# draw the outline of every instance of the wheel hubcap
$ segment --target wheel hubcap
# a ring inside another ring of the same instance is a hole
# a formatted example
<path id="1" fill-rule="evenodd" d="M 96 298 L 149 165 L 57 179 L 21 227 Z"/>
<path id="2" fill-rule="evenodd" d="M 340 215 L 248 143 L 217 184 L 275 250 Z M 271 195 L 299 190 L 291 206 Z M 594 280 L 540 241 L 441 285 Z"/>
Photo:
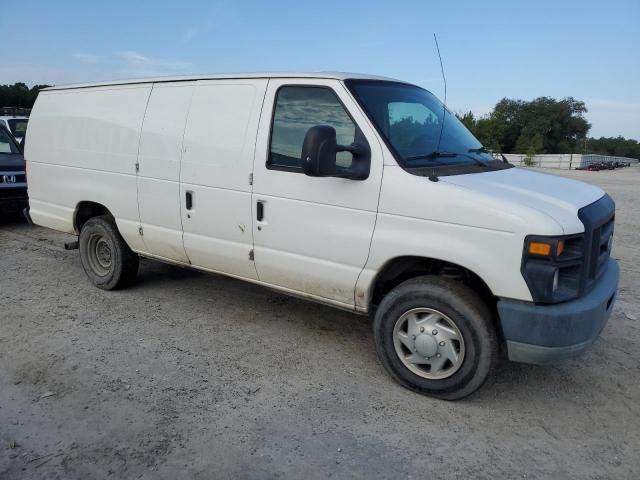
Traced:
<path id="1" fill-rule="evenodd" d="M 424 357 L 430 357 L 434 356 L 437 352 L 438 348 L 438 344 L 432 335 L 421 334 L 416 337 L 415 343 L 416 353 Z"/>
<path id="2" fill-rule="evenodd" d="M 409 370 L 423 378 L 430 379 L 443 379 L 452 375 L 461 367 L 465 354 L 465 347 L 462 335 L 455 323 L 447 316 L 441 312 L 428 308 L 416 308 L 405 313 L 398 319 L 394 328 L 393 336 L 395 351 L 402 362 Z"/>
<path id="3" fill-rule="evenodd" d="M 107 239 L 100 235 L 94 234 L 90 236 L 88 243 L 88 249 L 87 256 L 91 268 L 98 276 L 105 276 L 110 272 L 112 265 L 112 249 Z"/>

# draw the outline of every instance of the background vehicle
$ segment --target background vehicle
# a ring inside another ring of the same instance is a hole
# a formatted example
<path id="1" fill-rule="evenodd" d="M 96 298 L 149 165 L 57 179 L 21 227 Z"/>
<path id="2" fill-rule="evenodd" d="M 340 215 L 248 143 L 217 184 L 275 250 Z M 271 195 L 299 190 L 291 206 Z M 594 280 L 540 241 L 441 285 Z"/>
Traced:
<path id="1" fill-rule="evenodd" d="M 604 161 L 602 162 L 596 162 L 581 166 L 576 168 L 576 170 L 601 171 L 599 170 L 613 170 L 617 168 L 624 168 L 632 166 L 630 162 L 612 161 Z"/>
<path id="2" fill-rule="evenodd" d="M 0 116 L 0 124 L 4 125 L 12 134 L 16 140 L 20 143 L 22 142 L 25 136 L 28 123 L 29 117 L 23 116 Z"/>
<path id="3" fill-rule="evenodd" d="M 21 149 L 4 125 L 0 125 L 0 215 L 5 216 L 19 214 L 28 204 L 27 189 L 25 173 L 25 164 Z"/>
<path id="4" fill-rule="evenodd" d="M 125 286 L 135 280 L 139 255 L 238 278 L 359 313 L 373 314 L 376 349 L 384 366 L 399 383 L 416 391 L 447 399 L 463 398 L 481 386 L 495 366 L 501 346 L 513 361 L 548 363 L 586 350 L 598 336 L 612 310 L 619 274 L 617 263 L 610 256 L 615 210 L 613 201 L 597 187 L 521 169 L 491 157 L 467 129 L 428 91 L 407 83 L 371 76 L 326 73 L 322 74 L 261 74 L 152 79 L 53 88 L 41 91 L 32 112 L 26 151 L 32 218 L 36 224 L 79 235 L 80 261 L 93 284 L 107 290 Z"/>

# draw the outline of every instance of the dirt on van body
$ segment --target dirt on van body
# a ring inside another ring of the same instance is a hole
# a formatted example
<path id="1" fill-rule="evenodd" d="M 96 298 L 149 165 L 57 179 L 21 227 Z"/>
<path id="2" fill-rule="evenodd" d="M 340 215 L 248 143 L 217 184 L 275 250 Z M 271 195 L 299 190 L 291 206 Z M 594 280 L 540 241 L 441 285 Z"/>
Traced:
<path id="1" fill-rule="evenodd" d="M 386 374 L 374 354 L 370 319 L 287 297 L 247 283 L 143 260 L 137 284 L 124 291 L 104 292 L 89 285 L 76 252 L 62 249 L 67 236 L 20 222 L 3 222 L 0 232 L 0 479 L 24 479 L 331 478 L 492 478 L 637 479 L 640 466 L 640 168 L 634 167 L 622 170 L 595 172 L 553 172 L 602 186 L 618 203 L 614 256 L 620 259 L 622 275 L 619 296 L 613 315 L 593 349 L 577 359 L 546 367 L 504 363 L 487 386 L 467 400 L 450 403 L 417 395 L 398 386 Z"/>

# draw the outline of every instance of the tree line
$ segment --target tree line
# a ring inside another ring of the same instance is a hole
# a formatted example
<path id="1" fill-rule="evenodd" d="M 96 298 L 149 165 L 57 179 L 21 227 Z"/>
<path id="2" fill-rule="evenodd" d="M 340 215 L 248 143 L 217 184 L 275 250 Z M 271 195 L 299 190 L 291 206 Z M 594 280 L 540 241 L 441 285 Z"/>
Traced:
<path id="1" fill-rule="evenodd" d="M 626 139 L 621 136 L 593 138 L 587 136 L 591 126 L 584 117 L 587 109 L 584 103 L 571 97 L 559 100 L 548 97 L 542 97 L 529 101 L 503 98 L 488 115 L 478 118 L 470 111 L 456 115 L 486 147 L 494 151 L 504 153 L 524 153 L 530 155 L 545 153 L 592 153 L 634 158 L 640 159 L 640 143 L 632 139 Z M 30 88 L 23 82 L 10 85 L 0 85 L 0 107 L 32 108 L 39 91 L 50 85 L 36 85 Z"/>
<path id="2" fill-rule="evenodd" d="M 0 107 L 7 107 L 28 108 L 32 107 L 40 90 L 49 86 L 50 85 L 34 85 L 31 89 L 24 83 L 20 82 L 12 85 L 0 85 Z"/>
<path id="3" fill-rule="evenodd" d="M 504 98 L 497 103 L 490 114 L 477 119 L 471 111 L 457 114 L 459 118 L 484 146 L 494 151 L 504 153 L 520 153 L 530 155 L 549 153 L 559 154 L 566 153 L 575 153 L 582 154 L 589 153 L 627 157 L 640 159 L 640 143 L 632 139 L 626 139 L 621 136 L 608 138 L 604 137 L 599 138 L 587 137 L 591 126 L 584 116 L 588 109 L 583 102 L 570 97 L 559 100 L 548 97 L 540 97 L 531 101 L 517 100 Z"/>

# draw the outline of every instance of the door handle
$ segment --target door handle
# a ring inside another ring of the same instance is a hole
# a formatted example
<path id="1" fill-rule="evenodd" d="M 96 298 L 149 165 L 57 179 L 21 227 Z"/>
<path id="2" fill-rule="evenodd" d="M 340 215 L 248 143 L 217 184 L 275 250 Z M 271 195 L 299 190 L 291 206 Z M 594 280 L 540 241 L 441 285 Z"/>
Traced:
<path id="1" fill-rule="evenodd" d="M 263 222 L 264 214 L 264 202 L 258 200 L 257 204 L 256 215 L 257 221 L 261 222 L 262 220 Z"/>
<path id="2" fill-rule="evenodd" d="M 191 191 L 187 191 L 186 194 L 185 202 L 186 208 L 187 210 L 191 210 L 193 206 L 193 194 Z"/>

